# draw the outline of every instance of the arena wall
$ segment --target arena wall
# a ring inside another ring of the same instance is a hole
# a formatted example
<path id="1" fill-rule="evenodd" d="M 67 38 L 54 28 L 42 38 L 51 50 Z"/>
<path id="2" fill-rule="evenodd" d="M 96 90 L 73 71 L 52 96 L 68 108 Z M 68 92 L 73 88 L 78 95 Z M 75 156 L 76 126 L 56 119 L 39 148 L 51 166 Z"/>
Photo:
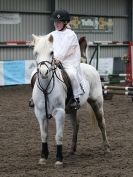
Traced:
<path id="1" fill-rule="evenodd" d="M 79 27 L 73 29 L 77 33 L 78 37 L 85 36 L 87 40 L 89 47 L 89 56 L 90 58 L 95 48 L 95 45 L 90 45 L 89 46 L 90 42 L 99 41 L 132 41 L 132 13 L 133 5 L 132 0 L 84 0 L 47 0 L 0 0 L 0 12 L 1 16 L 0 25 L 0 30 L 2 35 L 0 35 L 0 61 L 24 60 L 34 60 L 32 52 L 32 48 L 25 44 L 9 45 L 10 41 L 31 41 L 33 33 L 37 35 L 44 35 L 48 33 L 53 30 L 53 26 L 50 17 L 53 11 L 57 9 L 65 9 L 69 11 L 72 17 L 76 17 L 80 23 L 82 19 L 87 25 L 82 27 L 78 26 Z M 113 57 L 121 57 L 127 53 L 128 47 L 125 45 L 115 45 L 113 46 L 105 46 L 101 47 L 100 53 L 100 57 L 104 58 Z M 105 26 L 103 25 L 103 29 L 91 30 L 87 23 L 91 18 L 91 20 L 102 19 L 103 24 L 108 20 L 112 22 L 112 28 L 104 28 Z"/>

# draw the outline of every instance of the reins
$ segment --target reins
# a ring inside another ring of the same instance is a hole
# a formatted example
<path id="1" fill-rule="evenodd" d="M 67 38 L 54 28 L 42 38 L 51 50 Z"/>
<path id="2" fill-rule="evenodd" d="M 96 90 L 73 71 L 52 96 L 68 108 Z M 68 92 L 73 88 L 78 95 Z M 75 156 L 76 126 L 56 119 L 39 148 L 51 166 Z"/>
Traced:
<path id="1" fill-rule="evenodd" d="M 47 106 L 48 102 L 48 95 L 51 94 L 52 90 L 53 91 L 55 83 L 55 76 L 62 82 L 64 83 L 64 81 L 59 78 L 56 72 L 57 67 L 52 68 L 51 66 L 50 70 L 48 66 L 49 63 L 52 67 L 53 61 L 53 60 L 52 58 L 52 62 L 47 61 L 43 61 L 38 64 L 39 66 L 40 64 L 40 66 L 44 64 L 48 69 L 50 73 L 51 71 L 52 73 L 51 77 L 46 87 L 44 88 L 41 83 L 40 78 L 40 74 L 38 70 L 37 75 L 38 75 L 37 79 L 38 77 L 38 82 L 37 87 L 43 92 L 45 99 L 45 107 L 46 115 L 47 119 L 48 119 L 52 118 L 51 114 L 48 113 L 48 104 Z M 53 80 L 53 84 L 51 89 L 48 93 L 48 91 L 50 84 Z M 63 69 L 63 67 L 61 63 L 60 62 L 60 66 L 57 66 L 61 69 Z"/>
<path id="2" fill-rule="evenodd" d="M 44 87 L 43 87 L 40 80 L 40 75 L 38 70 L 37 75 L 38 75 L 37 79 L 38 77 L 38 82 L 37 87 L 43 92 L 45 99 L 45 107 L 46 115 L 47 119 L 48 119 L 52 118 L 51 114 L 48 113 L 48 105 L 47 107 L 48 99 L 48 95 L 51 94 L 52 90 L 53 91 L 55 83 L 55 79 L 54 76 L 56 68 L 52 69 L 49 69 L 47 63 L 52 65 L 53 64 L 48 61 L 44 61 L 42 62 L 41 62 L 37 65 L 42 65 L 42 64 L 46 65 L 47 69 L 48 67 L 49 72 L 52 71 L 52 75 L 45 89 Z M 52 88 L 48 93 L 48 89 L 50 85 L 50 84 L 52 81 L 53 79 L 53 84 Z"/>

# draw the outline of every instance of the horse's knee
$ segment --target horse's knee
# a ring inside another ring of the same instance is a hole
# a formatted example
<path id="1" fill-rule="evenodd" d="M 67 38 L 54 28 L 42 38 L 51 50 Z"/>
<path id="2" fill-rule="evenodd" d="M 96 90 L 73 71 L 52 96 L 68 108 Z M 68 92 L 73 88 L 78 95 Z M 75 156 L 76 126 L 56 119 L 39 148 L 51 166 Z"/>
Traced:
<path id="1" fill-rule="evenodd" d="M 62 108 L 57 108 L 52 112 L 52 116 L 56 119 L 55 120 L 59 121 L 63 120 L 64 122 L 65 114 L 65 110 Z"/>

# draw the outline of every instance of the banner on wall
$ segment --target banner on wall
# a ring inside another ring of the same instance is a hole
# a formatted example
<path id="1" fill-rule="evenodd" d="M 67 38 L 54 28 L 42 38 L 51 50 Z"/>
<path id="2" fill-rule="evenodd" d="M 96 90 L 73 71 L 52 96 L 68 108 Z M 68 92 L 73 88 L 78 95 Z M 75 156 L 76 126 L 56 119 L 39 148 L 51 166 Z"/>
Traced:
<path id="1" fill-rule="evenodd" d="M 3 72 L 3 62 L 0 62 L 0 85 L 4 85 Z"/>
<path id="2" fill-rule="evenodd" d="M 15 13 L 0 13 L 0 24 L 17 24 L 21 23 L 21 18 L 19 14 Z"/>
<path id="3" fill-rule="evenodd" d="M 108 31 L 108 33 L 113 32 L 113 20 L 112 18 L 104 17 L 89 17 L 81 16 L 83 17 L 76 16 L 72 16 L 71 20 L 70 25 L 74 31 L 81 32 L 103 32 L 107 33 Z"/>
<path id="4" fill-rule="evenodd" d="M 17 60 L 13 61 L 13 60 L 11 61 L 0 61 L 0 84 L 1 86 L 8 85 L 26 84 L 29 84 L 30 83 L 31 75 L 32 72 L 36 66 L 36 64 L 35 60 Z"/>

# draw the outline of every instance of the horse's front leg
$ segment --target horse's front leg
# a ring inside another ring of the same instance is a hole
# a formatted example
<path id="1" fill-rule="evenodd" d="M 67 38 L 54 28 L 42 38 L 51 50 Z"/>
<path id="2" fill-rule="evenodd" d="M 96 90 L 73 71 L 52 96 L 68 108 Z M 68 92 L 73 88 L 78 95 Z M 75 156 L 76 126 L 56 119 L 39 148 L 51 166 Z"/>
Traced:
<path id="1" fill-rule="evenodd" d="M 64 127 L 65 115 L 65 111 L 66 110 L 59 108 L 55 110 L 53 114 L 54 119 L 55 117 L 56 127 L 56 133 L 55 138 L 57 151 L 56 152 L 56 161 L 55 165 L 57 166 L 59 165 L 63 165 L 63 155 L 62 150 L 63 146 L 62 148 L 63 144 L 63 137 Z"/>
<path id="2" fill-rule="evenodd" d="M 46 162 L 48 158 L 49 153 L 48 149 L 48 145 L 47 141 L 48 137 L 48 120 L 46 119 L 43 119 L 39 120 L 39 122 L 41 135 L 42 145 L 41 153 L 41 157 L 39 161 L 39 164 L 46 164 Z"/>

